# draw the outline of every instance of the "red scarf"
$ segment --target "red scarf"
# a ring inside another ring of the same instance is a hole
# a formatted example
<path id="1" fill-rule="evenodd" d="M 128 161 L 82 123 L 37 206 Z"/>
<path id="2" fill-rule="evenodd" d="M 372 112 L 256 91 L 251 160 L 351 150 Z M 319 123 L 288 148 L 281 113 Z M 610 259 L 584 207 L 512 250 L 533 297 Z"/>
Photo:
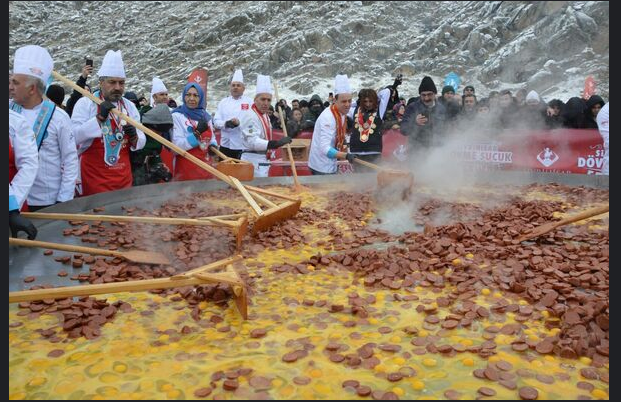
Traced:
<path id="1" fill-rule="evenodd" d="M 252 106 L 252 110 L 256 113 L 260 120 L 263 127 L 266 138 L 268 141 L 272 140 L 272 127 L 269 118 L 265 115 L 261 113 L 258 109 L 254 103 Z"/>
<path id="2" fill-rule="evenodd" d="M 335 104 L 334 104 L 329 107 L 336 121 L 337 130 L 336 137 L 336 144 L 335 148 L 341 152 L 347 152 L 344 146 L 345 136 L 347 129 L 346 122 L 343 121 L 342 116 L 338 110 Z"/>

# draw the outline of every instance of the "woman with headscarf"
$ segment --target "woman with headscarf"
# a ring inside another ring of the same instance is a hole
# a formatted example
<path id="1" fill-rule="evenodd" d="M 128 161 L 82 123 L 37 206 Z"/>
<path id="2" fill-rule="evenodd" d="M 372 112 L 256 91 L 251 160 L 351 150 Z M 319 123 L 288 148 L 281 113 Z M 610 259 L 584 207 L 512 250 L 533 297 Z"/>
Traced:
<path id="1" fill-rule="evenodd" d="M 197 83 L 188 83 L 184 88 L 182 95 L 183 104 L 172 111 L 174 125 L 172 134 L 172 142 L 194 156 L 204 161 L 210 161 L 209 146 L 217 146 L 211 115 L 205 109 L 205 99 L 204 92 Z M 214 178 L 211 174 L 180 155 L 175 154 L 173 180 L 181 181 Z"/>
<path id="2" fill-rule="evenodd" d="M 378 163 L 381 157 L 382 149 L 382 120 L 379 115 L 378 106 L 378 94 L 372 89 L 362 89 L 359 93 L 358 101 L 353 113 L 354 124 L 350 138 L 350 153 L 354 154 L 357 158 L 373 163 Z M 364 168 L 360 165 L 356 165 L 356 170 L 361 171 L 370 170 Z"/>

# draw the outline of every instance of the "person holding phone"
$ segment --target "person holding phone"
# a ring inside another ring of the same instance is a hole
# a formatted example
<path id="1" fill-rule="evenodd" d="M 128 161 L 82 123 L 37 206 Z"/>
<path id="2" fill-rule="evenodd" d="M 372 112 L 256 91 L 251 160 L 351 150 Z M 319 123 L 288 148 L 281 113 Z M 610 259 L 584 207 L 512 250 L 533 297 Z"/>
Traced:
<path id="1" fill-rule="evenodd" d="M 90 86 L 88 86 L 87 81 L 90 75 L 92 75 L 93 69 L 93 60 L 89 57 L 85 57 L 85 64 L 83 65 L 81 74 L 76 82 L 79 87 L 87 89 L 91 92 Z M 81 93 L 75 90 L 74 90 L 70 96 L 64 109 L 71 118 L 72 112 L 73 114 L 73 109 L 78 100 L 82 97 Z"/>
<path id="2" fill-rule="evenodd" d="M 432 78 L 426 75 L 422 80 L 419 89 L 420 98 L 407 107 L 401 126 L 401 133 L 409 138 L 409 143 L 410 151 L 414 151 L 418 149 L 424 149 L 441 143 L 440 137 L 443 133 L 446 116 L 446 108 L 440 103 L 436 101 L 437 89 Z"/>

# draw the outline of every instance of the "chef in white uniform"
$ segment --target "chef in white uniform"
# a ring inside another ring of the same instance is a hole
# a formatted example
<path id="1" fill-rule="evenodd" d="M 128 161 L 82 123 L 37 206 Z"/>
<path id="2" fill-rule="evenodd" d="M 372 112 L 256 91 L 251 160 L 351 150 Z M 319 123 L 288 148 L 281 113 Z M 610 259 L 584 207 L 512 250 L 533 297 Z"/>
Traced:
<path id="1" fill-rule="evenodd" d="M 71 120 L 66 112 L 44 97 L 47 82 L 53 68 L 53 61 L 47 50 L 39 46 L 27 45 L 16 50 L 14 64 L 14 70 L 9 85 L 10 97 L 9 108 L 23 116 L 34 132 L 37 144 L 39 161 L 39 168 L 34 182 L 27 198 L 29 210 L 34 211 L 61 202 L 73 200 L 78 172 L 78 158 L 76 144 L 72 130 Z"/>
<path id="2" fill-rule="evenodd" d="M 308 166 L 314 175 L 329 174 L 333 174 L 337 172 L 337 160 L 348 160 L 351 164 L 355 158 L 353 154 L 348 153 L 345 144 L 345 138 L 347 130 L 347 114 L 352 103 L 352 92 L 347 75 L 337 75 L 335 78 L 335 102 L 329 107 L 322 112 L 315 123 L 309 156 Z"/>
<path id="3" fill-rule="evenodd" d="M 254 163 L 254 177 L 267 177 L 269 170 L 268 157 L 273 160 L 274 156 L 272 151 L 291 142 L 291 138 L 287 136 L 277 140 L 273 139 L 271 123 L 268 114 L 272 99 L 272 89 L 270 76 L 258 75 L 256 93 L 253 104 L 249 110 L 243 112 L 240 118 L 240 126 L 243 138 L 243 151 L 241 159 Z"/>
<path id="4" fill-rule="evenodd" d="M 37 175 L 38 167 L 38 155 L 34 133 L 24 117 L 16 112 L 9 109 L 9 226 L 13 237 L 17 237 L 18 232 L 23 231 L 28 234 L 28 238 L 32 240 L 36 237 L 37 231 L 34 225 L 27 219 L 20 215 L 20 209 L 24 203 Z"/>
<path id="5" fill-rule="evenodd" d="M 248 111 L 253 103 L 252 99 L 244 95 L 245 87 L 242 69 L 237 69 L 232 77 L 230 85 L 230 91 L 231 95 L 225 98 L 220 101 L 213 119 L 214 128 L 221 130 L 220 151 L 226 155 L 240 160 L 243 149 L 243 139 L 240 124 L 240 117 L 243 111 Z"/>

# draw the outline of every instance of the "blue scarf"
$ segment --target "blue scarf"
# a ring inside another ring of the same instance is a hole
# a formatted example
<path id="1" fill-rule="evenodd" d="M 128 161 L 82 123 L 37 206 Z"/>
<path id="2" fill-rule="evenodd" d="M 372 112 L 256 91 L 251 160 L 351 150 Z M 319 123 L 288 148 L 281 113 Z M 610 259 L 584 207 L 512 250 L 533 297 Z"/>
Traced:
<path id="1" fill-rule="evenodd" d="M 171 113 L 177 112 L 184 115 L 191 120 L 198 121 L 202 120 L 209 121 L 211 120 L 211 116 L 205 109 L 205 98 L 204 93 L 202 89 L 198 84 L 194 83 L 188 83 L 184 88 L 182 95 L 183 105 L 174 109 Z M 194 109 L 189 108 L 186 104 L 185 100 L 185 96 L 187 92 L 190 88 L 194 88 L 198 91 L 199 97 L 199 107 Z"/>

